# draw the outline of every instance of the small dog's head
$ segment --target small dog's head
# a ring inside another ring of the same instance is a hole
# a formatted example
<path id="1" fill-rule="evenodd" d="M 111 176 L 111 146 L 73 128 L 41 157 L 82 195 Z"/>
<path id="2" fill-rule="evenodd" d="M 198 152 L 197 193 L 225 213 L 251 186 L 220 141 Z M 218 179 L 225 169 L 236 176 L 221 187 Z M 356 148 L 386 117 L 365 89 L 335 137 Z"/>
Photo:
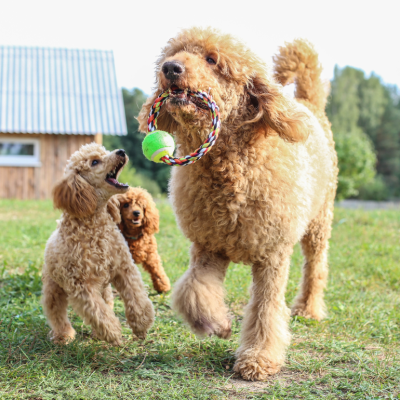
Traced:
<path id="1" fill-rule="evenodd" d="M 143 233 L 152 234 L 158 232 L 159 224 L 159 214 L 155 204 L 150 194 L 146 190 L 139 188 L 130 188 L 126 194 L 116 196 L 120 204 L 121 222 L 119 225 L 120 230 L 127 235 L 137 233 L 140 229 Z"/>
<path id="2" fill-rule="evenodd" d="M 110 153 L 103 146 L 93 143 L 83 146 L 72 155 L 66 166 L 63 179 L 57 183 L 53 190 L 53 196 L 54 206 L 65 211 L 69 214 L 75 217 L 80 218 L 93 214 L 98 206 L 105 205 L 112 195 L 123 193 L 127 191 L 130 186 L 118 182 L 118 176 L 127 162 L 128 158 L 124 150 L 119 149 Z"/>
<path id="3" fill-rule="evenodd" d="M 230 124 L 231 128 L 237 128 L 246 125 L 254 125 L 253 131 L 262 132 L 274 131 L 287 140 L 294 141 L 304 140 L 306 136 L 299 114 L 294 111 L 290 102 L 283 94 L 280 86 L 274 79 L 271 72 L 261 60 L 247 48 L 229 35 L 224 35 L 215 30 L 192 28 L 183 31 L 175 38 L 170 40 L 162 52 L 157 64 L 156 73 L 157 90 L 144 105 L 139 116 L 140 128 L 143 132 L 147 132 L 147 121 L 150 109 L 158 95 L 173 85 L 181 89 L 199 90 L 210 92 L 220 109 L 222 125 Z M 184 127 L 189 134 L 200 134 L 203 141 L 208 134 L 211 123 L 210 113 L 207 106 L 184 93 L 170 97 L 162 108 L 158 120 L 158 128 L 172 133 L 177 131 L 179 126 Z"/>

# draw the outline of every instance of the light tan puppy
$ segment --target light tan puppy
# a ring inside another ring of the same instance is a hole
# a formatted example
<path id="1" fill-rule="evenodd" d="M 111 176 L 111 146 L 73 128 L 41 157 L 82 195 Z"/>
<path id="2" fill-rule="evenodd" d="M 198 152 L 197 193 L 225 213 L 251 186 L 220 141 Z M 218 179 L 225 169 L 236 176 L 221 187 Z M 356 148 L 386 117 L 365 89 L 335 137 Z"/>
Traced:
<path id="1" fill-rule="evenodd" d="M 123 150 L 116 150 L 110 153 L 98 144 L 93 143 L 84 146 L 72 155 L 66 167 L 64 178 L 56 185 L 53 192 L 54 206 L 64 211 L 55 232 L 51 236 L 46 245 L 43 273 L 43 306 L 48 322 L 52 329 L 50 338 L 57 342 L 68 342 L 74 338 L 75 332 L 67 316 L 68 302 L 87 324 L 91 325 L 97 337 L 115 345 L 120 345 L 122 340 L 120 323 L 113 311 L 113 298 L 110 283 L 113 283 L 124 301 L 127 321 L 135 334 L 143 339 L 154 321 L 154 310 L 145 290 L 138 268 L 134 264 L 127 245 L 111 216 L 118 219 L 119 210 L 111 202 L 107 213 L 107 203 L 112 195 L 127 192 L 128 185 L 120 184 L 117 179 L 128 158 Z"/>
<path id="2" fill-rule="evenodd" d="M 220 109 L 222 125 L 220 135 L 213 149 L 197 163 L 183 167 L 173 167 L 170 185 L 171 199 L 179 226 L 192 243 L 190 267 L 174 288 L 174 306 L 197 334 L 230 337 L 231 325 L 224 299 L 223 282 L 230 261 L 251 264 L 253 280 L 250 302 L 246 308 L 235 368 L 245 379 L 259 380 L 277 372 L 283 363 L 290 338 L 288 323 L 290 312 L 285 303 L 285 291 L 293 245 L 300 240 L 305 258 L 301 290 L 292 308 L 292 314 L 320 320 L 324 315 L 323 291 L 327 278 L 327 256 L 337 175 L 337 160 L 330 125 L 324 110 L 327 94 L 320 78 L 321 67 L 314 49 L 308 43 L 299 40 L 282 48 L 275 60 L 275 77 L 259 58 L 237 40 L 216 31 L 192 28 L 171 39 L 163 50 L 156 67 L 156 90 L 143 107 L 139 117 L 141 130 L 146 132 L 148 115 L 155 98 L 174 84 L 179 88 L 210 92 Z M 210 112 L 183 92 L 168 99 L 159 116 L 157 128 L 173 133 L 177 144 L 177 157 L 191 153 L 202 144 L 210 132 L 211 122 Z M 294 81 L 296 85 L 296 101 L 284 96 L 280 83 L 285 84 Z"/>

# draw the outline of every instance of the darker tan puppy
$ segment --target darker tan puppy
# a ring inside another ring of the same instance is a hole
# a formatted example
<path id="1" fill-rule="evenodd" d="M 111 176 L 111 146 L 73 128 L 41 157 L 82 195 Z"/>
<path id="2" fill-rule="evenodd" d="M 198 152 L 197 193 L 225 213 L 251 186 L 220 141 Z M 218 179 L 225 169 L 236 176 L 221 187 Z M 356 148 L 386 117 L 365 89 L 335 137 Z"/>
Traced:
<path id="1" fill-rule="evenodd" d="M 170 291 L 170 281 L 163 268 L 161 260 L 157 250 L 157 242 L 154 234 L 159 231 L 159 213 L 151 196 L 146 190 L 139 188 L 130 188 L 126 194 L 116 196 L 120 203 L 121 221 L 118 226 L 127 242 L 132 256 L 134 260 L 137 264 L 142 264 L 143 268 L 150 274 L 154 288 L 159 293 Z"/>

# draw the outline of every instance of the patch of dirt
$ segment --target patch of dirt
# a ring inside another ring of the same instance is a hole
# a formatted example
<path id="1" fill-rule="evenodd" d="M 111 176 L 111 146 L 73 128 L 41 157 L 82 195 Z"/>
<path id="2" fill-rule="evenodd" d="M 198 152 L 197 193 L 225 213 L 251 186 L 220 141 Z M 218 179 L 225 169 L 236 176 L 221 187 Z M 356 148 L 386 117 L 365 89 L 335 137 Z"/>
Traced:
<path id="1" fill-rule="evenodd" d="M 256 392 L 260 392 L 274 385 L 279 382 L 281 386 L 286 386 L 295 382 L 299 383 L 303 381 L 312 380 L 317 378 L 321 378 L 322 376 L 318 374 L 308 374 L 291 371 L 285 368 L 283 368 L 279 373 L 271 377 L 264 381 L 257 381 L 253 382 L 244 380 L 237 374 L 230 379 L 224 387 L 224 389 L 233 390 L 237 391 L 239 393 L 244 390 L 247 393 Z"/>

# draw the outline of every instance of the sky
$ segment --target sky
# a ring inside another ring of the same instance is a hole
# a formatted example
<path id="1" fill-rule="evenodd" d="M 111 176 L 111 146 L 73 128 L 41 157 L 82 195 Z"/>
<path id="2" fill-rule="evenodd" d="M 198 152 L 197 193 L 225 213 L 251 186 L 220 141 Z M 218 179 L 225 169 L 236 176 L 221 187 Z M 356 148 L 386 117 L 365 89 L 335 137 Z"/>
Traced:
<path id="1" fill-rule="evenodd" d="M 100 0 L 0 0 L 0 45 L 14 45 L 114 50 L 118 86 L 129 88 L 137 87 L 150 94 L 154 85 L 154 63 L 162 47 L 183 28 L 194 26 L 218 28 L 225 33 L 229 33 L 245 43 L 268 64 L 272 65 L 272 57 L 280 45 L 295 38 L 306 38 L 314 44 L 320 55 L 324 79 L 332 79 L 335 64 L 341 67 L 348 65 L 364 70 L 368 75 L 373 72 L 381 77 L 385 83 L 400 85 L 400 52 L 398 43 L 400 22 L 400 3 L 396 0 L 346 0 L 276 0 L 272 1 L 232 0 L 161 0 L 111 0 L 106 1 Z"/>

